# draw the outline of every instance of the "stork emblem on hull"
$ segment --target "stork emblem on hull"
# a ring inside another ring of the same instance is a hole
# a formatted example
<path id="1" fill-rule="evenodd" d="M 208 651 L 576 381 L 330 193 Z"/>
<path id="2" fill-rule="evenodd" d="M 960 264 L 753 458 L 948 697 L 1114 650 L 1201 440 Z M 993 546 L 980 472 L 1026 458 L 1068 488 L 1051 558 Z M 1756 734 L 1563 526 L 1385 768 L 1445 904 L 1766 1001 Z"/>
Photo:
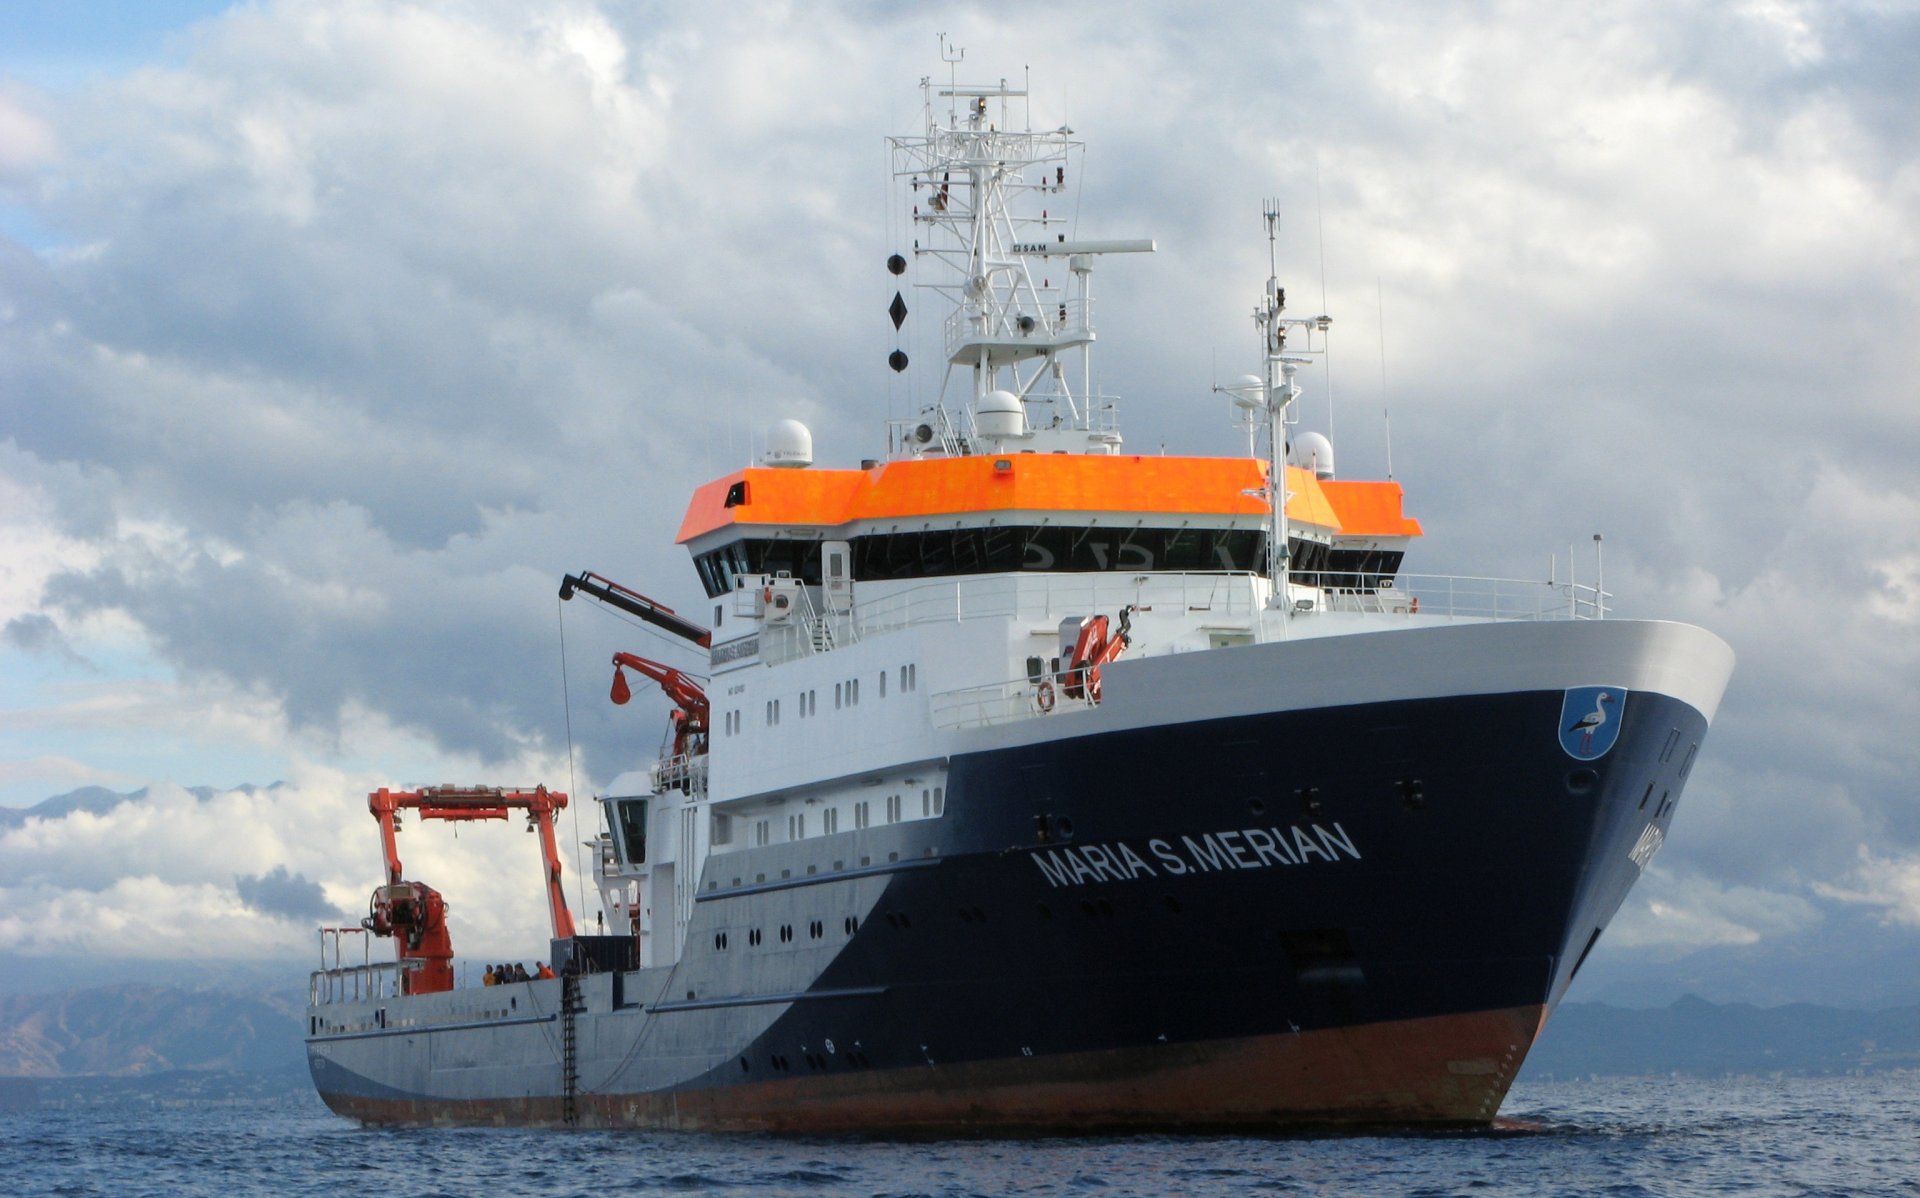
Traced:
<path id="1" fill-rule="evenodd" d="M 1602 757 L 1613 747 L 1619 736 L 1627 693 L 1624 687 L 1594 685 L 1566 689 L 1559 721 L 1559 740 L 1563 749 L 1576 760 L 1589 761 Z"/>

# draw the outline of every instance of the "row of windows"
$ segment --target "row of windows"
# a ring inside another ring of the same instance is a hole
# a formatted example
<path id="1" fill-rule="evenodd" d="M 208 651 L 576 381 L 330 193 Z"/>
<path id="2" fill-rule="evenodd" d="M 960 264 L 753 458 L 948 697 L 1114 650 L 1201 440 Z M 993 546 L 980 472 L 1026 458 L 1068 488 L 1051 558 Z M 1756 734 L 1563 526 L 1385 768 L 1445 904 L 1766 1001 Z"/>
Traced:
<path id="1" fill-rule="evenodd" d="M 794 812 L 786 817 L 787 841 L 800 841 L 811 835 L 835 835 L 840 829 L 839 808 L 828 807 L 819 812 L 818 821 L 810 821 L 807 811 Z M 920 818 L 932 818 L 944 813 L 944 786 L 922 788 L 919 807 Z M 883 804 L 884 823 L 899 823 L 905 818 L 905 798 L 896 792 L 885 797 Z M 872 801 L 862 800 L 852 805 L 853 828 L 858 831 L 872 826 Z M 773 820 L 769 817 L 753 822 L 752 845 L 759 847 L 773 843 Z M 730 833 L 722 837 L 717 826 L 714 842 L 720 844 L 729 843 Z"/>
<path id="2" fill-rule="evenodd" d="M 860 679 L 856 678 L 836 683 L 834 687 L 834 706 L 836 710 L 857 706 L 860 699 Z M 801 718 L 808 718 L 818 713 L 818 691 L 811 689 L 798 693 L 796 705 Z M 909 664 L 898 667 L 898 689 L 902 692 L 917 691 L 917 665 Z M 742 713 L 737 709 L 723 712 L 722 733 L 725 737 L 737 735 L 743 730 Z M 781 724 L 781 699 L 769 699 L 762 705 L 765 725 L 771 727 Z M 887 697 L 890 671 L 882 670 L 877 675 L 878 693 L 881 698 Z"/>
<path id="3" fill-rule="evenodd" d="M 901 532 L 855 537 L 851 542 L 854 580 L 904 579 L 1021 571 L 1087 572 L 1214 571 L 1266 573 L 1266 532 L 1258 529 L 1177 529 L 1050 526 L 992 526 Z M 709 597 L 731 592 L 742 574 L 788 575 L 812 586 L 822 584 L 820 541 L 771 538 L 739 540 L 696 557 L 695 564 Z M 1371 590 L 1397 570 L 1402 553 L 1336 548 L 1322 542 L 1290 538 L 1295 580 L 1320 585 L 1302 573 L 1352 575 L 1354 580 L 1325 583 Z"/>
<path id="4" fill-rule="evenodd" d="M 799 931 L 794 924 L 782 924 L 775 932 L 778 943 L 792 943 L 799 937 Z M 812 919 L 805 927 L 806 937 L 813 940 L 823 939 L 825 935 L 825 921 Z M 727 951 L 730 947 L 730 934 L 727 930 L 714 933 L 714 946 L 717 951 Z M 755 928 L 748 931 L 747 940 L 749 947 L 759 947 L 764 941 L 763 929 Z M 849 915 L 843 918 L 843 932 L 850 937 L 857 930 L 859 922 L 857 917 Z"/>

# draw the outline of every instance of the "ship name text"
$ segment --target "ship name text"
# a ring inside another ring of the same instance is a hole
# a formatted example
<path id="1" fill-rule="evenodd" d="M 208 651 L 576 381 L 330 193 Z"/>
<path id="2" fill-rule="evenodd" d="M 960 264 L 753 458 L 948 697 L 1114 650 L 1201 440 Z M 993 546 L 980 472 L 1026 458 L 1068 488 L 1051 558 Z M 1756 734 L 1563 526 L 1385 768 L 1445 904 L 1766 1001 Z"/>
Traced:
<path id="1" fill-rule="evenodd" d="M 1029 850 L 1029 855 L 1052 888 L 1069 887 L 1111 881 L 1128 881 L 1140 878 L 1338 862 L 1344 859 L 1360 860 L 1361 854 L 1351 837 L 1337 821 L 1328 826 L 1317 823 L 1267 828 L 1251 828 L 1180 836 L 1177 841 L 1153 837 L 1140 846 L 1123 840 L 1082 845 Z"/>

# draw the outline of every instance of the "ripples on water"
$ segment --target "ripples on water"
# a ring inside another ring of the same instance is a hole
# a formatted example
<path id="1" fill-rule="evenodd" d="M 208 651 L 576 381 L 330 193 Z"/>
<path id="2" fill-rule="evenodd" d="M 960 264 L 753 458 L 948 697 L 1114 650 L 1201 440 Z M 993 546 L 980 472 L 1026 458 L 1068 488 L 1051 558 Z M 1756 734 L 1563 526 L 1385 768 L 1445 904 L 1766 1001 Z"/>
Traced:
<path id="1" fill-rule="evenodd" d="M 353 1198 L 664 1195 L 970 1198 L 975 1195 L 1133 1196 L 1299 1195 L 1591 1195 L 1612 1198 L 1679 1195 L 1920 1196 L 1920 1075 L 1872 1078 L 1716 1081 L 1605 1081 L 1517 1085 L 1504 1109 L 1512 1127 L 1476 1134 L 1257 1139 L 1153 1137 L 1076 1140 L 908 1143 L 644 1133 L 360 1129 L 307 1102 L 144 1111 L 42 1111 L 0 1117 L 0 1191 L 10 1195 L 112 1196 L 264 1194 Z"/>

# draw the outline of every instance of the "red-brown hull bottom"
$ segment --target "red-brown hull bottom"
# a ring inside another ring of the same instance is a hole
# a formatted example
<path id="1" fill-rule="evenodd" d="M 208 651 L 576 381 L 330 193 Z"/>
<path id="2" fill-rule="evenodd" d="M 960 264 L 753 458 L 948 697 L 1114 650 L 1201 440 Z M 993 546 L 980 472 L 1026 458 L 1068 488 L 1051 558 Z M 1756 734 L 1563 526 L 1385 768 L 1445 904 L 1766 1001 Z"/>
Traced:
<path id="1" fill-rule="evenodd" d="M 691 1130 L 861 1134 L 1031 1134 L 1158 1130 L 1268 1132 L 1298 1127 L 1373 1125 L 1482 1126 L 1490 1124 L 1543 1020 L 1544 1008 L 1530 1005 L 1484 1012 L 1372 1024 L 1343 1029 L 1177 1045 L 753 1082 L 647 1094 L 578 1094 L 574 1122 L 582 1127 L 667 1127 Z M 367 1123 L 556 1126 L 567 1123 L 560 1097 L 474 1100 L 375 1099 L 325 1093 L 324 1099 L 335 1112 Z"/>

